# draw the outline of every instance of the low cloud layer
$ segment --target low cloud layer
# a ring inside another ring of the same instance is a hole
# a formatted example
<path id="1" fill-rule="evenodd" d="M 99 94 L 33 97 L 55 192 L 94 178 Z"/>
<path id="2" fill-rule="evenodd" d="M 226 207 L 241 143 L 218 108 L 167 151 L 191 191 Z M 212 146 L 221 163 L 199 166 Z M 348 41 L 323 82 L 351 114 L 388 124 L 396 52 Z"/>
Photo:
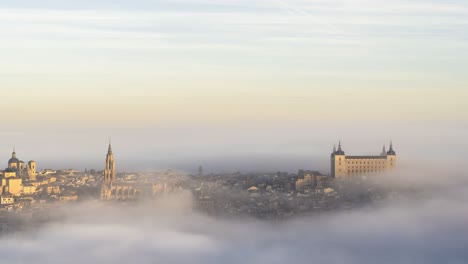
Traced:
<path id="1" fill-rule="evenodd" d="M 420 196 L 407 193 L 396 198 L 358 210 L 328 213 L 280 222 L 267 222 L 251 219 L 228 219 L 214 218 L 192 211 L 190 194 L 168 197 L 155 203 L 123 206 L 95 203 L 90 203 L 69 207 L 63 211 L 65 217 L 63 221 L 52 223 L 31 234 L 21 234 L 3 238 L 0 242 L 0 254 L 5 263 L 149 263 L 328 263 L 332 264 L 347 263 L 412 263 L 467 263 L 468 255 L 465 247 L 468 243 L 468 228 L 466 224 L 468 213 L 468 185 L 461 184 L 458 177 L 450 178 L 454 185 L 447 185 L 438 191 L 435 184 Z"/>

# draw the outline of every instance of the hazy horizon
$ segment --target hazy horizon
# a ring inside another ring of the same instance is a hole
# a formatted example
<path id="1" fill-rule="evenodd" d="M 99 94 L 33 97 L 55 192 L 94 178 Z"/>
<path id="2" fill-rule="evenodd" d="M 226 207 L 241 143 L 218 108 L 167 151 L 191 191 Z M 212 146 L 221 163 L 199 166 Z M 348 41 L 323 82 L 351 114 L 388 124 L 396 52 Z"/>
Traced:
<path id="1" fill-rule="evenodd" d="M 300 169 L 318 170 L 325 174 L 329 174 L 329 157 L 334 144 L 341 140 L 345 152 L 350 155 L 371 155 L 379 154 L 384 143 L 388 149 L 389 141 L 393 140 L 401 166 L 408 166 L 412 163 L 422 163 L 440 160 L 443 152 L 444 160 L 453 162 L 466 155 L 468 144 L 463 138 L 468 126 L 464 123 L 439 125 L 430 123 L 393 123 L 384 122 L 358 125 L 346 124 L 290 124 L 282 126 L 253 125 L 251 129 L 245 129 L 234 126 L 217 126 L 214 132 L 207 128 L 194 126 L 163 126 L 136 132 L 116 129 L 112 129 L 113 134 L 112 141 L 118 172 L 128 171 L 176 169 L 191 173 L 196 171 L 199 165 L 203 166 L 206 173 L 241 171 L 247 172 L 252 171 L 264 172 L 285 171 L 294 172 Z M 5 142 L 14 137 L 22 140 L 15 146 L 18 157 L 25 161 L 36 160 L 39 169 L 50 168 L 62 169 L 71 168 L 82 170 L 87 169 L 103 170 L 105 155 L 107 151 L 108 137 L 101 132 L 92 131 L 81 133 L 58 131 L 29 132 L 2 138 L 0 146 L 0 158 L 5 165 L 11 156 L 11 148 Z"/>

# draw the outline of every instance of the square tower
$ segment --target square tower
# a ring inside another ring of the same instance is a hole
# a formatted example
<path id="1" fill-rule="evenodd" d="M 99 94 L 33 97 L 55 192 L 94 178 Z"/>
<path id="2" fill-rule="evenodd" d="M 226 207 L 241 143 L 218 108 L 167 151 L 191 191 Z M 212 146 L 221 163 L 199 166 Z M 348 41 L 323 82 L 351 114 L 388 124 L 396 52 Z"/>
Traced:
<path id="1" fill-rule="evenodd" d="M 393 150 L 393 146 L 391 141 L 390 143 L 390 147 L 388 152 L 387 150 L 387 167 L 390 171 L 391 170 L 395 169 L 397 160 L 396 156 L 396 152 Z"/>
<path id="2" fill-rule="evenodd" d="M 334 145 L 333 151 L 331 155 L 331 176 L 334 178 L 339 178 L 347 176 L 347 165 L 345 153 L 342 149 L 341 146 L 341 142 L 339 142 L 338 151 Z"/>

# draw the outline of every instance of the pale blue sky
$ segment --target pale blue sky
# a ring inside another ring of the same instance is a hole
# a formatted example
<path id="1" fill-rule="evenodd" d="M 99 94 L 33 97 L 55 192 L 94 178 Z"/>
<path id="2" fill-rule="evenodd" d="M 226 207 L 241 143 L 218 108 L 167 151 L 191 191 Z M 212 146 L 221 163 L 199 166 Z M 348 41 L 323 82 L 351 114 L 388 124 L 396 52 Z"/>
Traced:
<path id="1" fill-rule="evenodd" d="M 310 83 L 320 84 L 320 88 L 334 88 L 354 84 L 358 87 L 402 87 L 407 88 L 434 87 L 458 88 L 465 87 L 468 79 L 464 66 L 468 61 L 468 4 L 464 1 L 412 1 L 354 0 L 308 1 L 294 0 L 254 1 L 213 1 L 207 0 L 151 1 L 15 1 L 0 2 L 2 41 L 0 45 L 2 60 L 0 67 L 3 77 L 3 87 L 13 88 L 19 95 L 40 88 L 43 95 L 46 90 L 55 93 L 68 87 L 75 91 L 78 87 L 84 93 L 106 92 L 111 89 L 126 95 L 138 90 L 145 94 L 147 90 L 176 88 L 183 89 L 201 89 L 209 85 L 209 79 L 228 79 L 233 86 L 228 89 L 245 86 L 254 78 L 266 83 L 255 86 L 262 89 L 279 81 L 294 89 L 303 86 L 310 88 Z M 182 80 L 194 79 L 188 83 L 174 84 L 173 79 Z M 70 79 L 77 84 L 70 86 Z M 218 84 L 215 89 L 223 89 Z M 99 92 L 94 88 L 99 84 Z"/>

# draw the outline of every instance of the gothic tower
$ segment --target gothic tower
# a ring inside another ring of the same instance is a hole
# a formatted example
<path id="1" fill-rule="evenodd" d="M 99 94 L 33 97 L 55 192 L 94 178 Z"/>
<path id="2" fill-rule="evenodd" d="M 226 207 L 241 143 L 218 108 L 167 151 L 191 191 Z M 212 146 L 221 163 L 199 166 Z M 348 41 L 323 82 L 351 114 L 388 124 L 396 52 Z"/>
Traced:
<path id="1" fill-rule="evenodd" d="M 106 164 L 104 174 L 104 183 L 108 185 L 112 185 L 116 178 L 116 172 L 114 156 L 112 152 L 112 149 L 110 141 L 109 143 L 108 152 L 106 158 Z"/>

